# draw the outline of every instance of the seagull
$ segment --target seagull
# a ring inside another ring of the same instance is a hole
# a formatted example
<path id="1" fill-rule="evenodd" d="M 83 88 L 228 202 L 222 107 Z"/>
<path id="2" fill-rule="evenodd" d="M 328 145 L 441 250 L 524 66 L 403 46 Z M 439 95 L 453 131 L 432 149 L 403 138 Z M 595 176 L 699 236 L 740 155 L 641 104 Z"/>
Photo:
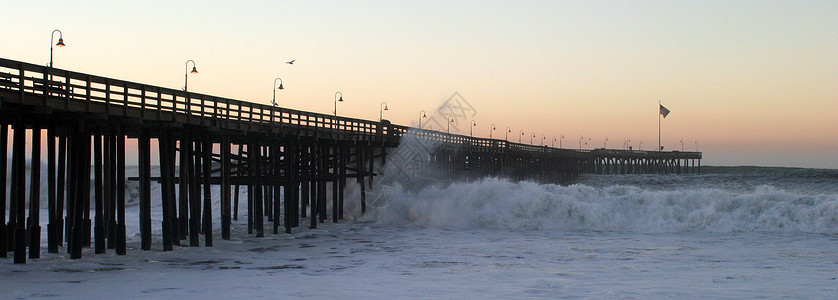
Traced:
<path id="1" fill-rule="evenodd" d="M 292 60 L 285 63 L 289 64 L 293 64 L 295 61 L 295 60 L 295 59 Z"/>

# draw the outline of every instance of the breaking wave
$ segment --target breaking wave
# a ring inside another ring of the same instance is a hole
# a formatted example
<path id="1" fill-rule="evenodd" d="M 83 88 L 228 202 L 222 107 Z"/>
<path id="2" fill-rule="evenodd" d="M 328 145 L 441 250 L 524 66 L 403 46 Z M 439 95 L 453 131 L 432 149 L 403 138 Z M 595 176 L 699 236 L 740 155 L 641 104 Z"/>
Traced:
<path id="1" fill-rule="evenodd" d="M 676 232 L 783 232 L 838 233 L 838 194 L 805 195 L 793 193 L 767 185 L 760 186 L 749 192 L 735 192 L 716 188 L 667 190 L 652 190 L 631 186 L 616 185 L 604 187 L 595 187 L 579 184 L 567 186 L 508 181 L 503 179 L 488 178 L 470 183 L 456 183 L 446 186 L 429 186 L 417 191 L 408 191 L 396 186 L 396 196 L 389 205 L 376 211 L 375 219 L 382 223 L 434 227 L 598 231 L 655 233 Z"/>

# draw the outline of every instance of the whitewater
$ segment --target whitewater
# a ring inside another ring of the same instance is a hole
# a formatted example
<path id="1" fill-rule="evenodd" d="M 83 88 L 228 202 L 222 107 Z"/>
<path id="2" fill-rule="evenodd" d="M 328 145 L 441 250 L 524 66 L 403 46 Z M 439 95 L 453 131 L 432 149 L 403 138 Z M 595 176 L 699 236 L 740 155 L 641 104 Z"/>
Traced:
<path id="1" fill-rule="evenodd" d="M 295 228 L 293 233 L 256 238 L 246 234 L 246 218 L 233 222 L 233 241 L 221 240 L 218 227 L 214 247 L 175 247 L 175 251 L 163 252 L 159 234 L 160 215 L 159 198 L 153 202 L 154 249 L 141 252 L 135 191 L 129 194 L 128 255 L 96 255 L 87 248 L 81 260 L 71 260 L 66 253 L 47 254 L 24 265 L 14 265 L 11 258 L 0 259 L 0 299 L 47 297 L 72 298 L 286 298 L 550 298 L 835 298 L 838 284 L 838 170 L 736 167 L 703 167 L 703 174 L 663 175 L 584 175 L 571 184 L 557 185 L 494 178 L 404 188 L 394 184 L 392 197 L 361 215 L 357 204 L 358 192 L 351 186 L 347 193 L 347 221 L 319 223 L 317 229 Z M 218 189 L 213 189 L 214 211 L 218 211 Z M 159 186 L 153 186 L 153 194 L 159 195 Z"/>

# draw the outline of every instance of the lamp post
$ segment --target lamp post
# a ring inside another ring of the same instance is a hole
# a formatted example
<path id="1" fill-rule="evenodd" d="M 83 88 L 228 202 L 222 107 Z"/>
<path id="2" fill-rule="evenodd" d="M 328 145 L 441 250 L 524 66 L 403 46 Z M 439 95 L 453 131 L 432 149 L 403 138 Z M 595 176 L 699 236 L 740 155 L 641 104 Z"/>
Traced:
<path id="1" fill-rule="evenodd" d="M 185 66 L 185 78 L 184 89 L 182 90 L 187 91 L 188 89 L 188 75 L 189 73 L 196 74 L 199 72 L 196 69 L 196 65 L 194 61 L 192 60 L 187 60 Z M 192 70 L 188 72 L 188 68 L 189 62 L 192 62 L 193 66 Z"/>
<path id="2" fill-rule="evenodd" d="M 604 141 L 604 145 L 603 149 L 607 149 L 607 144 L 608 138 L 606 137 Z"/>
<path id="3" fill-rule="evenodd" d="M 419 123 L 419 129 L 423 128 L 422 127 L 422 119 L 425 118 L 426 118 L 425 110 L 421 110 L 420 112 Z"/>
<path id="4" fill-rule="evenodd" d="M 336 117 L 337 115 L 336 109 L 337 107 L 337 102 L 343 102 L 342 95 L 342 93 L 338 91 L 338 92 L 335 93 L 334 111 L 333 112 Z M 337 96 L 340 95 L 340 97 Z"/>
<path id="5" fill-rule="evenodd" d="M 495 124 L 491 124 L 490 129 L 490 139 L 494 138 L 493 137 L 493 131 L 496 130 Z"/>
<path id="6" fill-rule="evenodd" d="M 641 140 L 639 143 L 639 150 L 643 151 L 642 150 L 642 145 L 643 141 Z"/>
<path id="7" fill-rule="evenodd" d="M 522 140 L 522 136 L 526 135 L 525 134 L 523 130 L 521 130 L 520 133 L 521 133 L 519 137 L 519 143 L 522 143 L 521 138 Z"/>
<path id="8" fill-rule="evenodd" d="M 579 150 L 583 149 L 582 148 L 582 143 L 583 137 L 584 136 L 580 135 L 579 144 Z"/>
<path id="9" fill-rule="evenodd" d="M 698 144 L 697 141 L 694 141 L 695 145 L 695 149 L 697 149 L 694 151 L 699 152 L 698 148 Z"/>
<path id="10" fill-rule="evenodd" d="M 556 138 L 554 135 L 551 143 L 551 147 L 554 148 L 555 148 L 555 144 Z"/>
<path id="11" fill-rule="evenodd" d="M 560 146 L 559 148 L 561 149 L 562 147 L 563 149 L 562 144 L 562 139 L 564 138 L 563 134 L 561 135 L 560 136 L 560 140 L 559 138 Z"/>
<path id="12" fill-rule="evenodd" d="M 272 103 L 274 106 L 278 106 L 278 105 L 275 100 L 276 96 L 276 90 L 278 89 L 280 90 L 284 89 L 281 78 L 277 77 L 278 78 L 275 78 L 273 87 L 273 96 Z M 279 87 L 277 88 L 276 83 L 278 79 L 279 81 Z"/>
<path id="13" fill-rule="evenodd" d="M 471 122 L 470 131 L 470 137 L 474 136 L 473 135 L 473 128 L 476 127 L 476 123 L 473 119 Z"/>
<path id="14" fill-rule="evenodd" d="M 536 135 L 533 131 L 531 138 L 531 143 L 529 144 L 534 145 L 534 144 L 533 140 L 535 136 L 536 138 Z"/>
<path id="15" fill-rule="evenodd" d="M 454 118 L 450 116 L 449 115 L 449 120 L 448 125 L 447 132 L 450 136 L 450 124 L 453 123 L 454 123 Z"/>
<path id="16" fill-rule="evenodd" d="M 682 153 L 684 150 L 684 145 L 683 140 L 680 140 L 681 148 Z"/>
<path id="17" fill-rule="evenodd" d="M 57 46 L 62 47 L 66 46 L 63 41 L 63 35 L 60 30 L 56 29 L 51 33 L 50 52 L 50 58 L 49 67 L 52 68 L 53 66 L 53 45 L 54 33 L 58 32 L 59 34 L 59 41 L 54 45 Z"/>
<path id="18" fill-rule="evenodd" d="M 383 119 L 383 111 L 388 110 L 388 107 L 386 102 L 381 102 L 380 106 L 380 117 L 379 121 L 382 121 Z M 382 104 L 383 106 L 383 108 L 381 108 Z"/>
<path id="19" fill-rule="evenodd" d="M 507 130 L 505 134 L 505 140 L 508 141 L 508 133 L 511 133 L 511 128 L 509 127 L 506 128 Z"/>
<path id="20" fill-rule="evenodd" d="M 541 142 L 541 146 L 544 146 L 544 141 L 546 140 L 546 136 L 544 135 L 543 134 Z"/>

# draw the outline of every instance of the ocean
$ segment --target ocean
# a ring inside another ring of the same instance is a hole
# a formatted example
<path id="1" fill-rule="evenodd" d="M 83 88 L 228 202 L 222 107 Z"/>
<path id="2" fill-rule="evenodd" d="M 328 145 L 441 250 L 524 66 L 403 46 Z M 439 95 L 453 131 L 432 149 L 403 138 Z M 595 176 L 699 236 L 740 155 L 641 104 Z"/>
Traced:
<path id="1" fill-rule="evenodd" d="M 233 223 L 233 240 L 224 241 L 216 231 L 215 247 L 175 247 L 174 251 L 164 253 L 159 239 L 160 203 L 154 200 L 154 242 L 152 251 L 140 251 L 136 201 L 129 208 L 129 255 L 117 256 L 111 251 L 99 256 L 86 249 L 81 260 L 70 260 L 66 254 L 44 254 L 24 265 L 12 265 L 12 258 L 0 259 L 0 299 L 47 297 L 72 298 L 104 298 L 118 295 L 127 298 L 368 298 L 379 299 L 406 298 L 511 298 L 810 298 L 833 299 L 838 292 L 838 170 L 747 167 L 702 167 L 702 174 L 660 175 L 584 175 L 572 184 L 556 185 L 488 178 L 471 182 L 458 182 L 407 190 L 395 186 L 388 200 L 360 216 L 355 189 L 348 190 L 347 221 L 320 223 L 318 229 L 296 228 L 293 234 L 267 234 L 263 239 L 247 235 L 245 217 Z"/>

